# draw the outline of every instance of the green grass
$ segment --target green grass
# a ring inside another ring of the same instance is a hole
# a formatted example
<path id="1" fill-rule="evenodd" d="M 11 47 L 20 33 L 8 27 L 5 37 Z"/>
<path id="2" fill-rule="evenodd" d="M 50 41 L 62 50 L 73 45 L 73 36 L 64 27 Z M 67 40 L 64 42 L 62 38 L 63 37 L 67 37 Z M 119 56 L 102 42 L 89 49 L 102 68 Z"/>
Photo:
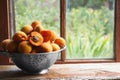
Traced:
<path id="1" fill-rule="evenodd" d="M 67 15 L 67 26 L 66 24 L 67 30 L 67 48 L 67 58 L 72 59 L 77 58 L 75 59 L 86 58 L 112 58 L 113 56 L 113 42 L 114 24 L 114 20 L 113 11 L 111 11 L 105 8 L 97 9 L 99 10 L 94 10 L 90 8 L 84 8 L 74 9 L 73 7 L 72 11 L 68 12 Z"/>

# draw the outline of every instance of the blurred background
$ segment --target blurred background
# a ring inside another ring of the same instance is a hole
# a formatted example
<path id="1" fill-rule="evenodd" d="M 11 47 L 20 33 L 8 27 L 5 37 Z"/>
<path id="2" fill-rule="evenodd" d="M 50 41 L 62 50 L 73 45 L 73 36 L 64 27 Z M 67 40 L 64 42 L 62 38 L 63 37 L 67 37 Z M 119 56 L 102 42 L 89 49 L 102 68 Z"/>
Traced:
<path id="1" fill-rule="evenodd" d="M 114 48 L 113 50 L 114 42 L 114 24 L 115 10 L 114 8 L 115 4 L 115 0 L 65 0 L 66 2 L 66 43 L 67 41 L 66 58 L 69 59 L 103 59 L 114 58 Z M 40 20 L 43 26 L 43 27 L 56 31 L 59 35 L 60 33 L 60 0 L 14 0 L 15 16 L 16 31 L 19 31 L 23 25 L 27 24 L 31 24 L 32 21 L 36 20 Z"/>

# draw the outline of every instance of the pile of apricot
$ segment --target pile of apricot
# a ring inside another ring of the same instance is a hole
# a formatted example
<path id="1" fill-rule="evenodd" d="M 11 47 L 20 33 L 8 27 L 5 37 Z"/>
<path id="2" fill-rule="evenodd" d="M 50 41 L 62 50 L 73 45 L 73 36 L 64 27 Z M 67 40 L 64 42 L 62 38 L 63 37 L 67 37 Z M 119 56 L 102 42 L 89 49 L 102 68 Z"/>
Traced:
<path id="1" fill-rule="evenodd" d="M 36 20 L 34 21 L 29 25 L 24 25 L 21 29 L 21 30 L 17 32 L 13 35 L 11 39 L 6 39 L 1 42 L 1 46 L 3 50 L 11 53 L 18 52 L 16 53 L 32 54 L 39 53 L 50 52 L 59 50 L 64 47 L 66 43 L 64 38 L 63 38 L 59 36 L 58 35 L 55 31 L 48 29 L 46 29 L 42 26 L 40 21 Z"/>

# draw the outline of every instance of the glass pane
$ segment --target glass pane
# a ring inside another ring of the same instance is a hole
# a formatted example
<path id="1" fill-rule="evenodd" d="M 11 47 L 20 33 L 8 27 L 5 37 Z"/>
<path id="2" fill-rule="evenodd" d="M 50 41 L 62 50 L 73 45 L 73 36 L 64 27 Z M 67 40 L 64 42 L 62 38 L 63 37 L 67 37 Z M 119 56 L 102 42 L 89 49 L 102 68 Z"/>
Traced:
<path id="1" fill-rule="evenodd" d="M 31 24 L 32 21 L 36 20 L 40 20 L 44 28 L 45 27 L 47 29 L 51 29 L 59 33 L 60 29 L 60 21 L 59 17 L 60 13 L 59 4 L 60 6 L 59 1 L 60 0 L 51 0 L 53 1 L 49 0 L 14 0 L 15 10 L 15 15 L 16 27 L 16 31 L 19 31 L 23 25 L 27 24 Z"/>
<path id="2" fill-rule="evenodd" d="M 103 59 L 114 58 L 113 45 L 114 47 L 114 10 L 115 0 L 66 0 L 66 31 L 67 49 L 67 59 L 99 59 L 97 58 Z"/>

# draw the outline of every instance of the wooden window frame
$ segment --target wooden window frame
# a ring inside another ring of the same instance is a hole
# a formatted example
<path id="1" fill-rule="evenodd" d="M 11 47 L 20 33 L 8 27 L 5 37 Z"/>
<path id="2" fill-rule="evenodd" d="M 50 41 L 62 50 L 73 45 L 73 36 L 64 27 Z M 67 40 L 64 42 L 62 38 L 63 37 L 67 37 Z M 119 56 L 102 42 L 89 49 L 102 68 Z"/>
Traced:
<path id="1" fill-rule="evenodd" d="M 114 59 L 103 59 L 93 60 L 95 59 L 87 60 L 84 59 L 80 60 L 66 60 L 66 56 L 65 51 L 62 51 L 61 56 L 61 60 L 59 60 L 55 63 L 88 63 L 92 62 L 90 63 L 107 62 L 120 62 L 120 36 L 119 38 L 120 34 L 120 0 L 116 0 L 115 5 L 115 20 L 114 18 L 115 22 L 114 35 L 114 51 L 115 55 Z M 11 32 L 14 32 L 11 30 L 15 29 L 14 30 L 16 29 L 11 27 L 14 26 L 15 20 L 10 17 L 11 16 L 13 17 L 14 15 L 11 10 L 12 10 L 11 6 L 10 5 L 10 1 L 12 0 L 0 0 L 0 12 L 1 10 L 0 17 L 0 31 L 1 29 L 0 34 L 0 42 L 5 39 L 8 38 L 12 37 L 11 36 Z M 60 35 L 65 38 L 66 34 L 65 35 L 66 31 L 65 33 L 66 29 L 65 31 L 66 27 L 65 29 L 66 18 L 65 20 L 66 14 L 66 5 L 65 0 L 60 0 L 60 33 L 61 31 Z M 10 64 L 9 59 L 7 56 L 0 55 L 0 64 Z"/>

